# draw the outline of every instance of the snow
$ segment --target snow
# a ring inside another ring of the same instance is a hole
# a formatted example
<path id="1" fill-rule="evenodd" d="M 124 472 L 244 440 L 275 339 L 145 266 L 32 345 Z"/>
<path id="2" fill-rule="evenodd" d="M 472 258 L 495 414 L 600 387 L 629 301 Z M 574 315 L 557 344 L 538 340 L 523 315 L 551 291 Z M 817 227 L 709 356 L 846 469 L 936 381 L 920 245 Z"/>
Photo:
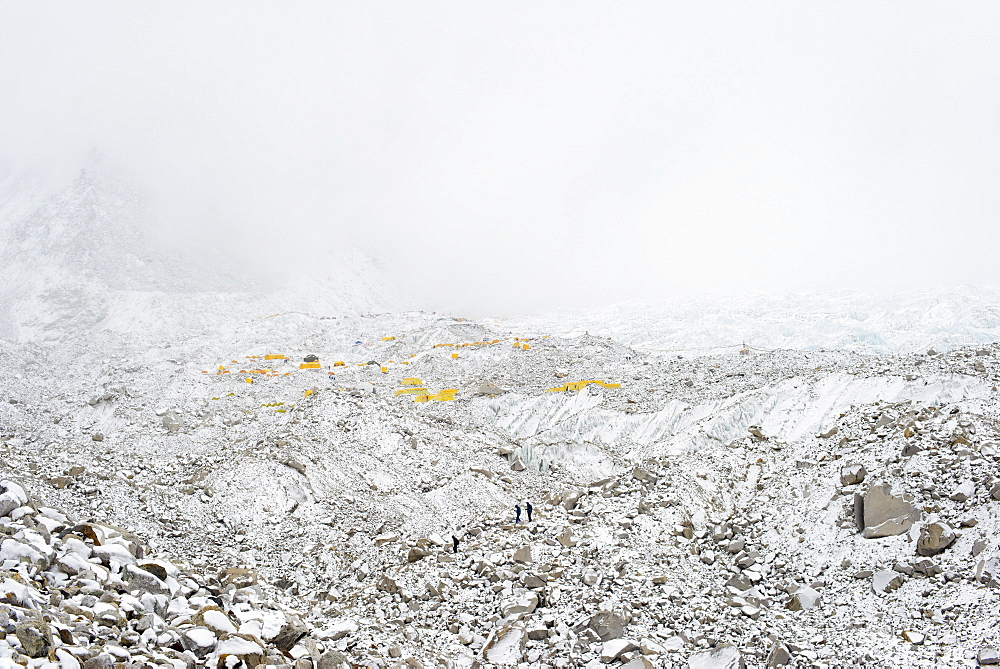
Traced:
<path id="1" fill-rule="evenodd" d="M 889 663 L 902 663 L 896 626 L 924 607 L 940 617 L 961 603 L 965 617 L 948 619 L 963 638 L 945 644 L 940 627 L 925 639 L 923 660 L 940 651 L 948 662 L 996 636 L 990 590 L 971 580 L 972 541 L 992 537 L 980 560 L 994 559 L 999 522 L 986 478 L 995 475 L 1000 291 L 988 288 L 956 288 L 878 296 L 827 292 L 784 296 L 703 298 L 474 322 L 440 314 L 401 311 L 377 261 L 351 249 L 299 257 L 281 273 L 181 256 L 148 234 L 150 214 L 140 191 L 97 166 L 57 193 L 0 182 L 5 283 L 0 289 L 0 432 L 5 452 L 2 502 L 13 509 L 0 525 L 30 512 L 28 493 L 56 507 L 25 540 L 38 547 L 70 517 L 95 518 L 214 578 L 226 567 L 253 567 L 261 582 L 255 595 L 301 609 L 314 626 L 361 649 L 399 644 L 415 656 L 463 663 L 493 633 L 490 660 L 522 662 L 523 628 L 497 638 L 500 607 L 525 595 L 504 548 L 531 544 L 536 566 L 557 564 L 568 573 L 539 612 L 569 626 L 602 605 L 635 607 L 629 638 L 656 635 L 682 659 L 731 632 L 757 651 L 767 635 L 803 641 L 807 629 L 832 635 L 830 649 L 845 640 Z M 863 540 L 849 521 L 854 492 L 882 477 L 922 497 L 926 517 L 971 523 L 940 562 L 962 579 L 909 579 L 889 597 L 875 596 L 854 571 L 889 569 L 912 556 L 914 535 Z M 729 518 L 761 553 L 759 577 L 774 607 L 730 607 L 724 600 L 734 556 L 704 536 Z M 104 558 L 115 572 L 136 561 L 117 530 L 98 530 L 102 547 L 66 536 L 65 571 L 92 570 L 102 588 L 119 578 L 87 558 Z M 139 558 L 169 570 L 173 612 L 190 616 L 211 601 L 182 585 L 184 577 L 166 560 Z M 286 621 L 281 612 L 237 612 L 239 632 L 273 640 Z M 458 388 L 456 401 L 417 403 L 393 393 L 411 375 L 431 389 Z M 815 611 L 785 612 L 781 602 L 792 580 L 823 595 Z M 22 557 L 42 561 L 42 553 L 10 539 L 0 544 L 0 561 L 23 570 Z M 546 525 L 511 525 L 513 503 L 533 500 Z M 599 377 L 622 387 L 547 393 L 556 384 Z M 619 593 L 619 584 L 640 590 L 661 573 L 670 580 L 649 601 Z M 395 576 L 417 609 L 375 590 L 385 574 Z M 864 464 L 872 478 L 858 487 L 839 485 L 839 468 Z M 472 557 L 495 568 L 502 590 L 476 584 Z M 216 646 L 215 654 L 261 652 L 257 644 L 230 636 Z M 231 634 L 237 627 L 222 613 L 206 610 L 205 625 Z M 271 363 L 279 375 L 255 373 L 266 353 L 285 353 L 290 361 Z M 434 637 L 406 635 L 379 626 L 405 617 L 399 629 L 436 629 Z M 564 491 L 580 493 L 577 516 L 555 501 Z M 309 352 L 321 356 L 320 371 L 298 370 L 298 361 Z M 472 394 L 484 382 L 511 390 L 493 398 Z M 441 623 L 448 615 L 468 629 L 462 642 Z M 418 545 L 436 555 L 409 565 L 404 556 Z M 563 551 L 555 536 L 571 527 L 578 545 Z M 188 630 L 201 647 L 215 643 L 210 629 Z M 145 611 L 162 610 L 168 599 L 143 594 Z M 431 581 L 447 583 L 441 600 L 422 595 Z M 23 600 L 34 592 L 7 578 L 4 584 Z M 462 537 L 461 555 L 446 555 L 452 533 Z M 434 345 L 497 340 L 497 344 L 435 349 Z M 638 483 L 633 469 L 648 469 L 658 484 Z M 533 337 L 530 351 L 512 347 L 512 337 Z M 837 616 L 869 626 L 849 629 Z M 678 525 L 703 534 L 686 539 Z"/>

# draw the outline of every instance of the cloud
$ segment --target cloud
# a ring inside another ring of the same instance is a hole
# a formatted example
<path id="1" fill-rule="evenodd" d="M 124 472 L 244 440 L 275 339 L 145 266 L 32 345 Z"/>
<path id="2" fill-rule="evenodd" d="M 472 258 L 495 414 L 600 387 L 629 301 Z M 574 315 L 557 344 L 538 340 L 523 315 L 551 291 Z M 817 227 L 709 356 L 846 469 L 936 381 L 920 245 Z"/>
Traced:
<path id="1" fill-rule="evenodd" d="M 786 2 L 675 7 L 661 3 L 169 3 L 55 3 L 5 4 L 0 11 L 0 151 L 19 164 L 69 161 L 96 145 L 150 184 L 163 208 L 162 220 L 187 236 L 208 225 L 252 241 L 270 233 L 328 244 L 361 244 L 383 255 L 427 305 L 483 313 L 595 303 L 694 291 L 995 281 L 1000 146 L 997 29 L 1000 7 L 987 1 L 956 6 Z"/>

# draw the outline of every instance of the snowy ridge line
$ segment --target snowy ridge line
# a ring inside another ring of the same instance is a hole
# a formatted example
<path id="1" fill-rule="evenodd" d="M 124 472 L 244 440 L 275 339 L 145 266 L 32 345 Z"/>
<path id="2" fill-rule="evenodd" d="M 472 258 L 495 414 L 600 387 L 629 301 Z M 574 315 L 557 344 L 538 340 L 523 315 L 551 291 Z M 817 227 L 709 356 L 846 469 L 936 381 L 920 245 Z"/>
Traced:
<path id="1" fill-rule="evenodd" d="M 945 375 L 917 381 L 905 381 L 901 377 L 867 378 L 859 379 L 847 374 L 833 374 L 817 381 L 797 377 L 728 398 L 695 405 L 672 399 L 658 412 L 636 416 L 599 408 L 603 398 L 587 390 L 570 397 L 545 396 L 534 398 L 507 396 L 492 400 L 496 414 L 496 426 L 508 432 L 516 439 L 534 439 L 544 433 L 549 444 L 561 441 L 617 443 L 628 441 L 645 446 L 660 446 L 671 452 L 686 443 L 682 450 L 696 450 L 714 443 L 725 443 L 746 435 L 748 426 L 757 425 L 770 437 L 788 442 L 804 439 L 822 430 L 833 417 L 851 406 L 883 401 L 917 400 L 926 402 L 974 400 L 988 399 L 992 387 L 976 378 L 957 375 Z"/>

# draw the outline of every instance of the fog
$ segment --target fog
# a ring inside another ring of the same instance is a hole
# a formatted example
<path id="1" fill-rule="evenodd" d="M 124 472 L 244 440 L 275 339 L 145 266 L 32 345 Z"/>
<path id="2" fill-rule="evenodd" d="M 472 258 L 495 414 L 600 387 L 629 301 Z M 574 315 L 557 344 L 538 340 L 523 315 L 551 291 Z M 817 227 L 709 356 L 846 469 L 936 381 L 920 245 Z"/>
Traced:
<path id="1" fill-rule="evenodd" d="M 25 168 L 58 165 L 70 172 L 96 146 L 154 192 L 162 225 L 187 245 L 227 236 L 266 247 L 275 236 L 304 246 L 357 245 L 378 254 L 426 308 L 465 309 L 479 314 L 600 304 L 705 291 L 784 291 L 828 287 L 881 289 L 961 283 L 998 283 L 1000 187 L 1000 3 L 940 2 L 602 3 L 505 2 L 237 3 L 5 3 L 0 6 L 0 157 Z"/>

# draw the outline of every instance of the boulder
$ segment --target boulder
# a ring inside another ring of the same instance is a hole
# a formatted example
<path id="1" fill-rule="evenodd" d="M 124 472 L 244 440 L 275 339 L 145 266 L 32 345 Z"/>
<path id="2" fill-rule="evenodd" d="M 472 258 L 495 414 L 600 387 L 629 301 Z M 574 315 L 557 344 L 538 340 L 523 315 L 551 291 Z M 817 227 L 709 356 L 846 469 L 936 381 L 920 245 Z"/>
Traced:
<path id="1" fill-rule="evenodd" d="M 840 473 L 840 477 L 841 485 L 845 486 L 858 484 L 862 482 L 867 474 L 867 471 L 863 465 L 857 464 L 852 464 L 841 468 Z"/>
<path id="2" fill-rule="evenodd" d="M 950 499 L 957 502 L 964 502 L 975 496 L 975 483 L 971 480 L 966 480 L 957 486 L 953 493 L 950 495 Z"/>
<path id="3" fill-rule="evenodd" d="M 52 645 L 52 633 L 48 623 L 39 618 L 28 618 L 18 623 L 15 628 L 15 635 L 20 643 L 23 654 L 33 658 L 39 658 L 47 656 Z"/>
<path id="4" fill-rule="evenodd" d="M 931 556 L 936 555 L 942 552 L 956 540 L 956 533 L 946 524 L 941 522 L 933 522 L 922 527 L 920 533 L 917 543 L 917 553 L 922 556 Z"/>
<path id="5" fill-rule="evenodd" d="M 531 551 L 531 545 L 523 545 L 514 551 L 512 558 L 513 561 L 521 563 L 530 563 L 533 561 Z"/>
<path id="6" fill-rule="evenodd" d="M 766 659 L 765 666 L 770 669 L 788 664 L 791 660 L 791 655 L 787 646 L 780 641 L 775 641 L 771 648 Z"/>
<path id="7" fill-rule="evenodd" d="M 506 604 L 501 607 L 502 613 L 505 618 L 515 617 L 520 618 L 532 613 L 536 608 L 538 604 L 538 595 L 532 592 L 529 592 Z"/>
<path id="8" fill-rule="evenodd" d="M 985 584 L 990 587 L 995 587 L 1000 588 L 1000 558 L 992 557 L 980 561 L 977 565 L 975 578 L 977 582 Z"/>
<path id="9" fill-rule="evenodd" d="M 613 639 L 604 643 L 601 648 L 601 662 L 607 664 L 616 660 L 625 653 L 637 650 L 638 646 L 632 641 L 625 639 Z"/>
<path id="10" fill-rule="evenodd" d="M 515 471 L 523 471 L 526 469 L 526 465 L 523 460 L 523 459 L 519 450 L 512 455 L 511 460 L 511 469 Z"/>
<path id="11" fill-rule="evenodd" d="M 650 484 L 654 484 L 658 481 L 658 477 L 648 471 L 638 467 L 634 467 L 632 471 L 633 478 L 643 483 Z"/>
<path id="12" fill-rule="evenodd" d="M 890 570 L 880 570 L 873 575 L 872 586 L 872 590 L 877 594 L 886 594 L 898 588 L 903 582 L 903 575 L 898 572 Z"/>
<path id="13" fill-rule="evenodd" d="M 862 534 L 864 538 L 875 538 L 899 535 L 907 532 L 919 518 L 921 512 L 913 504 L 912 496 L 903 494 L 894 494 L 889 484 L 884 482 L 872 486 L 863 497 L 855 498 L 861 500 Z"/>
<path id="14" fill-rule="evenodd" d="M 391 594 L 397 593 L 399 589 L 397 582 L 391 577 L 385 574 L 383 574 L 378 580 L 376 584 L 376 588 L 381 591 L 387 592 Z"/>
<path id="15" fill-rule="evenodd" d="M 738 649 L 731 645 L 723 645 L 706 651 L 696 653 L 689 658 L 688 669 L 745 669 L 745 663 Z"/>
<path id="16" fill-rule="evenodd" d="M 1000 652 L 995 648 L 986 647 L 980 650 L 977 655 L 977 661 L 980 666 L 993 666 L 1000 665 Z"/>
<path id="17" fill-rule="evenodd" d="M 483 647 L 483 656 L 486 661 L 497 666 L 511 666 L 519 664 L 523 658 L 527 637 L 525 627 L 521 624 L 516 623 L 495 629 L 487 640 Z"/>
<path id="18" fill-rule="evenodd" d="M 808 610 L 812 609 L 819 605 L 821 598 L 821 594 L 813 588 L 806 586 L 802 586 L 796 591 L 786 605 L 786 608 L 793 611 Z"/>
<path id="19" fill-rule="evenodd" d="M 408 563 L 413 563 L 418 561 L 431 554 L 430 551 L 425 550 L 417 547 L 413 547 L 408 551 L 406 559 Z"/>
<path id="20" fill-rule="evenodd" d="M 304 622 L 295 614 L 287 614 L 285 623 L 274 637 L 270 641 L 278 648 L 284 651 L 288 651 L 292 649 L 301 637 L 302 637 L 308 632 L 308 628 Z"/>
<path id="21" fill-rule="evenodd" d="M 610 611 L 602 611 L 592 616 L 588 624 L 588 628 L 595 633 L 600 640 L 604 642 L 622 637 L 626 626 L 627 622 L 622 616 Z"/>
<path id="22" fill-rule="evenodd" d="M 172 412 L 169 412 L 162 417 L 162 426 L 170 432 L 175 433 L 179 431 L 183 426 L 183 422 L 177 415 Z"/>
<path id="23" fill-rule="evenodd" d="M 563 546 L 568 548 L 576 546 L 578 542 L 574 537 L 572 529 L 567 527 L 557 536 L 557 541 Z"/>

